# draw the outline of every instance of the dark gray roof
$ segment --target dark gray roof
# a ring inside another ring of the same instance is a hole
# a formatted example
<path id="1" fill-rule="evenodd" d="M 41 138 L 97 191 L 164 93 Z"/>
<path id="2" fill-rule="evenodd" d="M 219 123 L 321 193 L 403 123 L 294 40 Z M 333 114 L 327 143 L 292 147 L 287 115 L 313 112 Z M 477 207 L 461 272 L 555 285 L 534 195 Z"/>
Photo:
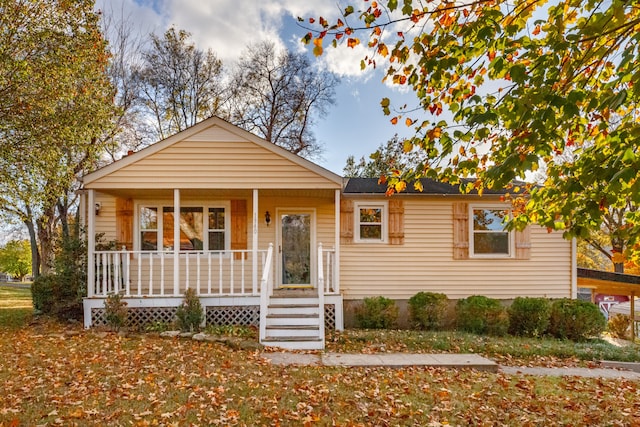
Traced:
<path id="1" fill-rule="evenodd" d="M 621 283 L 636 284 L 640 285 L 640 276 L 612 272 L 589 269 L 583 268 L 577 268 L 577 277 L 582 278 L 587 278 L 606 281 L 616 282 Z"/>
<path id="2" fill-rule="evenodd" d="M 387 184 L 379 184 L 377 178 L 349 178 L 343 191 L 344 194 L 385 194 L 387 188 Z M 414 194 L 441 195 L 462 195 L 458 185 L 453 185 L 436 181 L 428 178 L 423 178 L 419 180 L 424 188 L 422 192 L 415 190 L 412 184 L 408 184 L 406 190 L 401 193 Z M 505 194 L 509 192 L 513 193 L 513 190 L 485 190 L 483 194 L 492 194 L 496 195 Z M 475 190 L 467 194 L 478 194 Z"/>

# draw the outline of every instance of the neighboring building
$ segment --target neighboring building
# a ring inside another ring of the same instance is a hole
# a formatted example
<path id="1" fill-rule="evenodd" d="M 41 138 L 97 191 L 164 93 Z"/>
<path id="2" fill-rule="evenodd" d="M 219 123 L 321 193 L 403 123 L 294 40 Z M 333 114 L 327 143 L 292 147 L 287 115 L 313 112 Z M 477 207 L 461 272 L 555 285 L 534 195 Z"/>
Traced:
<path id="1" fill-rule="evenodd" d="M 500 221 L 509 208 L 497 194 L 460 195 L 456 187 L 425 180 L 423 193 L 410 192 L 388 197 L 374 179 L 346 179 L 215 117 L 85 176 L 81 201 L 89 242 L 88 296 L 85 300 L 85 327 L 104 322 L 104 300 L 111 291 L 123 293 L 136 323 L 171 320 L 186 288 L 195 288 L 205 309 L 207 324 L 259 324 L 262 343 L 292 348 L 323 348 L 325 327 L 342 329 L 353 305 L 365 297 L 382 295 L 403 301 L 420 291 L 443 292 L 454 300 L 476 294 L 508 300 L 519 296 L 576 297 L 575 248 L 558 233 L 549 233 L 539 227 L 530 227 L 523 232 L 504 232 Z M 120 250 L 100 250 L 105 242 L 115 242 Z M 103 241 L 95 242 L 96 235 L 103 235 Z"/>

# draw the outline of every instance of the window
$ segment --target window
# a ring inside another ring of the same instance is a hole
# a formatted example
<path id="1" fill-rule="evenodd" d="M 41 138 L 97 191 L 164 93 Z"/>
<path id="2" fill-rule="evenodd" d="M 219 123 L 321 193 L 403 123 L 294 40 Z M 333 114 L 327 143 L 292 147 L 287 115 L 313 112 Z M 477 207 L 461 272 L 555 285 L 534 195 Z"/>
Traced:
<path id="1" fill-rule="evenodd" d="M 387 203 L 355 203 L 355 242 L 387 242 Z"/>
<path id="2" fill-rule="evenodd" d="M 139 233 L 140 239 L 139 246 L 141 250 L 158 250 L 171 251 L 177 246 L 180 251 L 199 251 L 203 250 L 220 251 L 228 249 L 228 228 L 226 212 L 228 208 L 224 206 L 207 207 L 199 206 L 181 206 L 179 217 L 180 238 L 179 245 L 174 245 L 174 234 L 175 215 L 173 206 L 139 206 Z"/>
<path id="3" fill-rule="evenodd" d="M 471 231 L 471 243 L 470 247 L 473 256 L 502 257 L 510 257 L 512 253 L 512 242 L 511 233 L 505 229 L 505 223 L 509 215 L 509 210 L 497 207 L 493 208 L 477 207 L 471 207 L 472 226 Z"/>

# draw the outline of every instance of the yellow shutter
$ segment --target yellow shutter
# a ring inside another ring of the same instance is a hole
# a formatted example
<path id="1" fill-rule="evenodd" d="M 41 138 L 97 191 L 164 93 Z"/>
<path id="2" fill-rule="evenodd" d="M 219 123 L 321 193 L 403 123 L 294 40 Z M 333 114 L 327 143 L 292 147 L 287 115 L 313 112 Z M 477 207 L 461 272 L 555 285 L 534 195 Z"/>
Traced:
<path id="1" fill-rule="evenodd" d="M 453 204 L 453 259 L 468 259 L 469 255 L 469 221 L 468 204 L 463 202 L 457 202 Z"/>
<path id="2" fill-rule="evenodd" d="M 531 247 L 530 234 L 530 229 L 531 228 L 527 227 L 521 231 L 515 231 L 516 255 L 516 259 L 530 259 L 530 251 Z"/>
<path id="3" fill-rule="evenodd" d="M 128 251 L 133 249 L 133 200 L 131 199 L 116 198 L 116 239 L 119 245 L 124 245 Z"/>
<path id="4" fill-rule="evenodd" d="M 246 200 L 231 200 L 231 250 L 245 250 L 248 248 L 247 227 L 247 204 Z M 236 253 L 234 256 L 235 259 L 242 259 L 242 254 Z"/>
<path id="5" fill-rule="evenodd" d="M 340 244 L 348 244 L 353 242 L 354 230 L 354 209 L 352 200 L 348 200 L 342 199 L 340 203 Z"/>
<path id="6" fill-rule="evenodd" d="M 404 244 L 404 207 L 403 200 L 396 198 L 389 199 L 389 229 L 388 231 L 390 244 L 395 245 L 400 245 Z"/>

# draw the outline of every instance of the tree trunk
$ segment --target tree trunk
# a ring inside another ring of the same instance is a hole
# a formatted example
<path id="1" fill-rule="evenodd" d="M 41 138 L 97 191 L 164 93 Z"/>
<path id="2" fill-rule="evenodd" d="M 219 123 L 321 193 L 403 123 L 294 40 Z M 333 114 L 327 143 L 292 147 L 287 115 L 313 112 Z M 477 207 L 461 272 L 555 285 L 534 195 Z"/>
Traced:
<path id="1" fill-rule="evenodd" d="M 54 254 L 55 216 L 55 204 L 45 210 L 40 218 L 36 221 L 37 225 L 38 240 L 40 247 L 40 270 L 41 274 L 48 274 L 53 270 Z"/>
<path id="2" fill-rule="evenodd" d="M 31 252 L 32 264 L 32 275 L 35 280 L 40 274 L 40 256 L 38 248 L 35 226 L 31 220 L 25 220 L 24 223 L 28 230 L 30 241 Z"/>

